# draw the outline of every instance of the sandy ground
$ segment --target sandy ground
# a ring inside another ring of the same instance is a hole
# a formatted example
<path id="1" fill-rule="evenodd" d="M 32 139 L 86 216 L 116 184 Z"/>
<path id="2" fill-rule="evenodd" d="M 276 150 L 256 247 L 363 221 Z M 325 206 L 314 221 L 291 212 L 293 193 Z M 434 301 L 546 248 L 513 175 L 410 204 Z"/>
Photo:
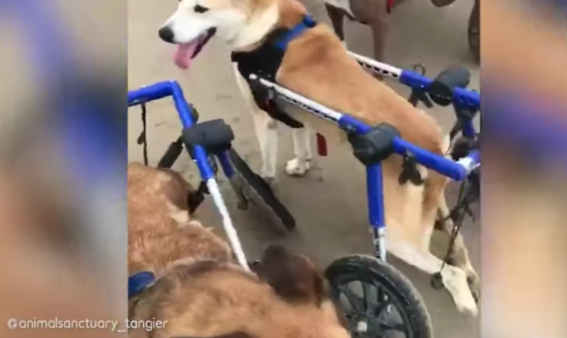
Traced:
<path id="1" fill-rule="evenodd" d="M 227 202 L 249 258 L 254 258 L 265 244 L 271 241 L 284 243 L 311 256 L 322 266 L 343 255 L 351 253 L 372 253 L 366 215 L 364 169 L 354 159 L 346 146 L 329 149 L 329 156 L 317 159 L 317 167 L 304 178 L 289 178 L 283 172 L 283 164 L 293 155 L 290 131 L 280 127 L 280 164 L 282 169 L 277 186 L 279 196 L 296 218 L 299 226 L 295 232 L 284 235 L 253 211 L 236 210 L 234 197 L 225 180 L 221 180 Z M 222 118 L 233 127 L 236 135 L 234 146 L 254 169 L 258 168 L 260 158 L 250 116 L 239 93 L 230 68 L 228 50 L 221 42 L 212 40 L 187 73 L 174 67 L 171 59 L 173 48 L 158 39 L 157 30 L 177 6 L 177 0 L 130 0 L 129 5 L 129 89 L 168 79 L 178 80 L 184 89 L 187 99 L 196 106 L 203 120 Z M 473 0 L 460 0 L 449 8 L 436 9 L 427 1 L 412 1 L 401 6 L 393 13 L 387 56 L 387 62 L 406 69 L 417 63 L 424 64 L 432 77 L 449 64 L 462 64 L 471 69 L 473 76 L 471 88 L 479 89 L 479 72 L 467 49 L 466 27 Z M 466 338 L 479 337 L 478 320 L 464 318 L 456 312 L 448 293 L 432 289 L 428 278 L 409 266 L 392 259 L 392 263 L 410 277 L 424 297 L 433 320 L 436 338 Z M 148 105 L 148 134 L 150 162 L 155 164 L 169 143 L 179 136 L 180 125 L 171 100 L 162 100 Z M 370 30 L 359 24 L 346 22 L 348 48 L 363 55 L 372 56 Z M 135 142 L 141 128 L 139 109 L 133 107 L 130 111 L 129 134 L 129 159 L 136 162 L 142 160 L 142 149 Z M 479 262 L 478 225 L 466 224 L 463 231 L 475 265 Z M 187 156 L 183 156 L 174 166 L 193 182 L 198 182 L 198 172 Z M 454 112 L 438 107 L 430 111 L 447 129 L 454 120 Z M 322 3 L 306 0 L 312 13 L 318 20 L 328 22 Z M 214 207 L 209 200 L 202 211 L 209 225 L 219 224 Z M 436 235 L 433 245 L 436 252 L 442 252 L 446 240 Z M 408 89 L 395 86 L 404 96 L 408 96 Z"/>

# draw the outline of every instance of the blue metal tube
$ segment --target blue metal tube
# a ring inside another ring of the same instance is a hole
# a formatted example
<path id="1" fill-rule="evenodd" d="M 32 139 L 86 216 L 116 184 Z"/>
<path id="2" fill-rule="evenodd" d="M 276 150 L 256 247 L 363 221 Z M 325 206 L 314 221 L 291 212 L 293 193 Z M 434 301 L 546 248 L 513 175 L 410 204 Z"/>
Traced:
<path id="1" fill-rule="evenodd" d="M 180 118 L 183 128 L 191 128 L 194 124 L 191 107 L 186 102 L 181 88 L 176 81 L 164 81 L 132 91 L 128 92 L 128 105 L 132 106 L 160 99 L 172 95 L 175 106 Z M 214 172 L 210 165 L 207 154 L 204 148 L 200 146 L 193 146 L 193 154 L 202 179 L 206 181 L 215 177 Z"/>
<path id="2" fill-rule="evenodd" d="M 393 140 L 394 152 L 400 155 L 410 155 L 414 157 L 417 162 L 428 168 L 436 171 L 455 180 L 460 181 L 466 178 L 468 174 L 468 172 L 463 166 L 456 162 L 425 150 L 408 142 L 401 138 L 397 137 Z M 346 129 L 351 128 L 355 128 L 358 133 L 363 134 L 371 130 L 371 127 L 347 115 L 343 115 L 338 122 L 340 126 Z"/>

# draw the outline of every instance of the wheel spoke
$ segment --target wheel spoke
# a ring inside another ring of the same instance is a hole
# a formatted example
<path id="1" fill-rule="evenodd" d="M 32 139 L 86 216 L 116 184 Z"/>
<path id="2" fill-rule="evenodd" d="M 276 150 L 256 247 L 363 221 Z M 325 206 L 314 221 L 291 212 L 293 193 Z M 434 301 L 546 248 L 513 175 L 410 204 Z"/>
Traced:
<path id="1" fill-rule="evenodd" d="M 363 299 L 354 293 L 352 289 L 351 289 L 346 285 L 342 285 L 338 286 L 338 288 L 342 294 L 344 294 L 354 311 L 358 313 L 364 313 L 364 303 Z"/>
<path id="2" fill-rule="evenodd" d="M 373 312 L 373 309 L 378 305 L 375 300 L 378 300 L 377 296 L 376 287 L 371 284 L 365 283 L 366 282 L 361 282 L 362 286 L 364 302 L 364 309 L 365 313 L 369 314 Z"/>
<path id="3" fill-rule="evenodd" d="M 373 315 L 377 317 L 378 317 L 387 309 L 390 304 L 392 304 L 391 300 L 384 298 L 382 298 L 381 302 L 377 304 L 376 305 L 373 310 Z"/>

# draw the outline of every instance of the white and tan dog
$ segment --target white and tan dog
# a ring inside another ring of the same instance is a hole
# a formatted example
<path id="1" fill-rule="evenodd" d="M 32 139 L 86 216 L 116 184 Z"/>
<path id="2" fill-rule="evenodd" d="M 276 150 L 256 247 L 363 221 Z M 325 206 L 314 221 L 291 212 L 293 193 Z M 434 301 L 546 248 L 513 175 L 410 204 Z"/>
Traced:
<path id="1" fill-rule="evenodd" d="M 448 143 L 436 121 L 424 112 L 415 108 L 391 89 L 368 74 L 347 53 L 341 42 L 328 26 L 319 23 L 290 40 L 276 75 L 276 81 L 281 85 L 330 108 L 350 115 L 370 125 L 386 122 L 396 127 L 404 139 L 438 155 L 444 155 L 448 149 Z M 162 40 L 179 45 L 175 60 L 178 66 L 186 68 L 212 34 L 227 42 L 234 52 L 248 52 L 262 47 L 267 36 L 277 29 L 290 29 L 301 23 L 306 14 L 305 7 L 295 0 L 181 0 L 177 10 L 159 31 Z M 439 210 L 442 217 L 448 214 L 444 193 L 448 179 L 437 173 L 418 166 L 425 183 L 418 186 L 408 182 L 402 185 L 397 181 L 402 169 L 402 159 L 397 156 L 392 156 L 383 162 L 384 186 L 388 247 L 389 252 L 426 273 L 433 274 L 439 271 L 443 262 L 429 251 L 430 240 Z M 461 312 L 477 316 L 478 310 L 474 295 L 478 290 L 478 278 L 468 258 L 467 250 L 459 236 L 452 259 L 455 265 L 446 266 L 441 273 L 443 282 Z M 295 158 L 286 164 L 286 173 L 298 175 L 306 173 L 310 169 L 311 154 L 308 129 L 312 128 L 332 142 L 346 142 L 345 133 L 333 124 L 295 107 L 285 105 L 284 110 L 307 127 L 294 130 Z M 264 177 L 275 178 L 277 141 L 276 122 L 256 105 L 246 81 L 236 71 L 238 83 L 252 110 L 263 161 L 261 173 Z"/>

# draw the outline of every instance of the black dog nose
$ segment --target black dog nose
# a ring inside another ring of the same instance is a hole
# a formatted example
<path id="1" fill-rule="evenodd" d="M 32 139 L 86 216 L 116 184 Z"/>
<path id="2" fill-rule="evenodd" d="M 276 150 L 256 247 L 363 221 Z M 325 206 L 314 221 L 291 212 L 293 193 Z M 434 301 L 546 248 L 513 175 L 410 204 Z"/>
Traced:
<path id="1" fill-rule="evenodd" d="M 174 34 L 172 30 L 167 26 L 160 28 L 158 33 L 160 38 L 164 41 L 170 43 L 174 43 Z"/>

